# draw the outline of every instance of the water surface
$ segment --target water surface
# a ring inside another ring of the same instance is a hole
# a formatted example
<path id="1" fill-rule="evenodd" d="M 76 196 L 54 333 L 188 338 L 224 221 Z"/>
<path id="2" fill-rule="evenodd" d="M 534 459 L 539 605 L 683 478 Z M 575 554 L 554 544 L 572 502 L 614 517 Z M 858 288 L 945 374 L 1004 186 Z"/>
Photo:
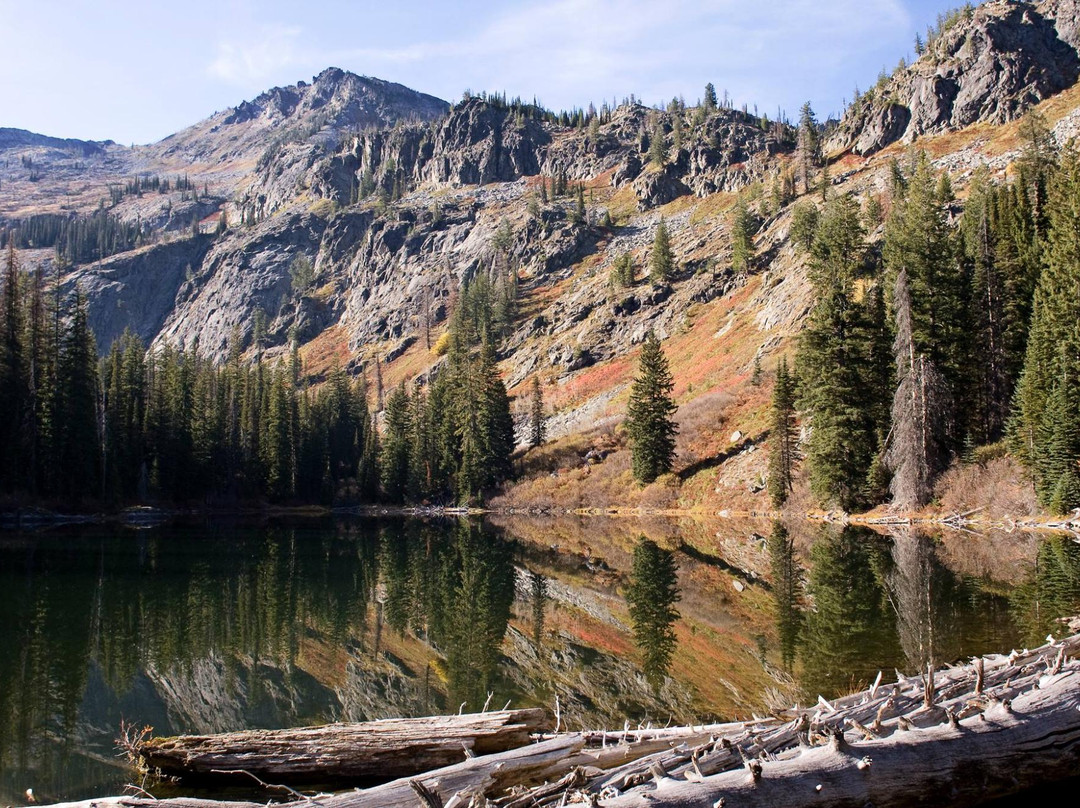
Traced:
<path id="1" fill-rule="evenodd" d="M 27 804 L 27 787 L 41 803 L 116 793 L 133 778 L 113 745 L 123 726 L 166 734 L 284 726 L 511 706 L 553 705 L 556 694 L 569 726 L 621 727 L 624 721 L 689 722 L 759 713 L 860 688 L 875 677 L 1036 643 L 1061 628 L 1055 619 L 1080 611 L 1080 546 L 1061 536 L 900 533 L 889 536 L 862 529 L 821 526 L 563 518 L 504 520 L 498 525 L 461 520 L 332 519 L 264 524 L 199 523 L 140 530 L 95 526 L 0 534 L 0 803 Z"/>

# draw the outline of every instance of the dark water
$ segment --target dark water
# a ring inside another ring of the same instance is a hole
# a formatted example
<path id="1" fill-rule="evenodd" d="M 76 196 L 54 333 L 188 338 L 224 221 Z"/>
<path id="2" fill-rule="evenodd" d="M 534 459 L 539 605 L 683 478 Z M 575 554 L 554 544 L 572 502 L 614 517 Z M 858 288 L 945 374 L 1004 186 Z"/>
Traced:
<path id="1" fill-rule="evenodd" d="M 780 528 L 719 526 L 727 547 L 745 548 L 738 562 L 680 541 L 677 525 L 655 543 L 642 539 L 631 522 L 601 535 L 594 522 L 577 525 L 588 551 L 523 532 L 463 521 L 330 520 L 271 525 L 201 524 L 138 530 L 86 527 L 0 535 L 0 804 L 25 804 L 27 787 L 43 802 L 116 793 L 134 778 L 113 746 L 123 724 L 162 735 L 296 725 L 482 708 L 550 704 L 556 692 L 579 723 L 619 726 L 622 718 L 700 720 L 767 708 L 771 699 L 831 697 L 886 673 L 1042 641 L 1059 617 L 1080 611 L 1080 546 L 1064 538 L 986 538 L 982 545 L 911 533 L 888 537 L 864 530 L 823 528 L 796 538 Z M 713 666 L 718 676 L 695 678 L 695 669 Z"/>

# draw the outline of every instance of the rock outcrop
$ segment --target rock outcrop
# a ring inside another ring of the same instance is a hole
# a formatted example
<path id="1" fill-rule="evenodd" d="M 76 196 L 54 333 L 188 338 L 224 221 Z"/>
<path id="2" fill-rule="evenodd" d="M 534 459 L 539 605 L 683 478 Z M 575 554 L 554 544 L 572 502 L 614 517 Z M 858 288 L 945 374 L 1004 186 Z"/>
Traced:
<path id="1" fill-rule="evenodd" d="M 254 99 L 218 113 L 147 148 L 147 154 L 162 158 L 181 158 L 194 163 L 219 163 L 256 156 L 287 142 L 315 141 L 334 148 L 342 133 L 372 127 L 386 127 L 401 121 L 428 121 L 444 116 L 449 108 L 446 102 L 395 83 L 357 75 L 337 68 L 326 68 L 310 83 L 300 82 L 293 86 L 273 88 Z"/>
<path id="2" fill-rule="evenodd" d="M 1014 0 L 993 0 L 977 8 L 953 12 L 916 63 L 899 68 L 852 104 L 826 145 L 831 152 L 849 149 L 860 155 L 869 155 L 897 141 L 910 142 L 923 135 L 958 129 L 977 122 L 1001 124 L 1019 117 L 1031 106 L 1073 85 L 1080 76 L 1080 57 L 1077 52 L 1080 18 L 1075 0 L 1047 0 L 1039 4 Z"/>
<path id="3" fill-rule="evenodd" d="M 89 305 L 89 321 L 97 340 L 99 352 L 107 351 L 112 342 L 129 329 L 147 344 L 158 335 L 166 321 L 175 311 L 180 290 L 189 283 L 213 242 L 209 235 L 196 238 L 186 238 L 122 254 L 77 269 L 68 275 L 65 285 L 69 292 L 77 285 L 87 297 Z"/>

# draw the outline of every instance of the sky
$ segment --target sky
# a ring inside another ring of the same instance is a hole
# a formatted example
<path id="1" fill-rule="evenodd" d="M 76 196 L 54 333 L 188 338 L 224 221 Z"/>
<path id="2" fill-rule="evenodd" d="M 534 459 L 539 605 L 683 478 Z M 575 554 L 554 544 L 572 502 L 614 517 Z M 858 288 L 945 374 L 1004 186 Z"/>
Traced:
<path id="1" fill-rule="evenodd" d="M 709 81 L 736 103 L 773 116 L 781 109 L 793 118 L 808 99 L 821 119 L 839 113 L 856 88 L 872 86 L 880 71 L 911 55 L 915 35 L 958 0 L 522 0 L 439 2 L 432 0 L 258 0 L 33 0 L 0 0 L 0 124 L 54 136 L 133 143 L 150 143 L 270 88 L 308 80 L 329 65 L 397 82 L 453 102 L 466 90 L 508 92 L 558 110 L 634 96 L 648 104 L 665 103 L 677 95 L 695 103 Z"/>

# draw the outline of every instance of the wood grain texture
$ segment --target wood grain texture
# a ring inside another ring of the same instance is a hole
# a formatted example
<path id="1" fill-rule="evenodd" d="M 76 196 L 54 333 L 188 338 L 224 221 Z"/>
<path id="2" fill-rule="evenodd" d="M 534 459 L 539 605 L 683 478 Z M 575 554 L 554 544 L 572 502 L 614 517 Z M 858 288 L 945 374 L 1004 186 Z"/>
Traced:
<path id="1" fill-rule="evenodd" d="M 551 729 L 552 722 L 543 708 L 412 719 L 394 719 L 283 730 L 256 730 L 200 736 L 193 735 L 150 739 L 135 746 L 141 765 L 166 775 L 189 779 L 207 780 L 233 776 L 219 773 L 243 770 L 266 781 L 279 784 L 332 783 L 377 779 L 387 780 L 421 773 L 463 761 L 469 753 L 480 756 L 528 745 L 531 735 Z"/>

